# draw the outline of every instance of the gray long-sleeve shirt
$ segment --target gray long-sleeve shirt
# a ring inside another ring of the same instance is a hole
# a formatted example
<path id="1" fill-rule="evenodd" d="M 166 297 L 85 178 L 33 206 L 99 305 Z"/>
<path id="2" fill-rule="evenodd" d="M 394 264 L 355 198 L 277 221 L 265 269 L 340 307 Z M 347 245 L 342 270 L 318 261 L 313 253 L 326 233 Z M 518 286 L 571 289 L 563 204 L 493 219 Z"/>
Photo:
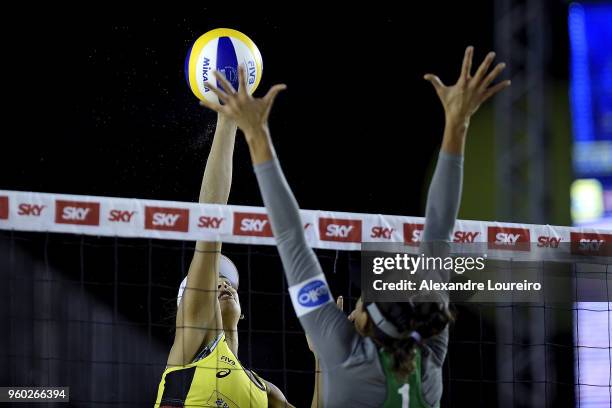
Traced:
<path id="1" fill-rule="evenodd" d="M 323 401 L 325 407 L 380 407 L 386 399 L 386 378 L 379 360 L 378 349 L 372 339 L 359 335 L 344 313 L 337 309 L 331 298 L 325 290 L 326 283 L 321 267 L 313 250 L 307 245 L 297 203 L 287 183 L 277 160 L 273 160 L 256 166 L 255 171 L 283 265 L 297 315 L 319 358 L 323 374 Z M 450 155 L 441 151 L 428 194 L 423 241 L 449 241 L 457 215 L 461 193 L 463 157 Z M 442 394 L 442 366 L 446 355 L 448 340 L 448 328 L 440 334 L 426 341 L 422 346 L 421 391 L 423 399 L 432 406 L 438 403 Z"/>

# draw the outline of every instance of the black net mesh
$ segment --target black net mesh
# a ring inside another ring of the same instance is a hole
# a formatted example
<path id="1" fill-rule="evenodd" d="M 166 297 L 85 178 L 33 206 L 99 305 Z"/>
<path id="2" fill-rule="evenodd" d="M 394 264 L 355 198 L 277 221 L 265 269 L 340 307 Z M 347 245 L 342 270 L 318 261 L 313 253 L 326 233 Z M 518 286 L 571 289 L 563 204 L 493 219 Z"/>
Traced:
<path id="1" fill-rule="evenodd" d="M 0 339 L 0 384 L 16 386 L 70 386 L 70 406 L 152 406 L 173 338 L 177 288 L 187 271 L 193 250 L 193 243 L 144 239 L 106 238 L 79 235 L 1 231 L 0 236 L 0 317 L 5 334 Z M 443 407 L 485 406 L 548 407 L 572 406 L 589 407 L 611 406 L 610 304 L 592 303 L 493 304 L 454 304 L 457 319 L 451 329 L 450 345 L 444 369 Z M 240 299 L 245 319 L 239 323 L 239 360 L 264 378 L 277 385 L 296 407 L 309 406 L 312 397 L 314 361 L 288 295 L 281 264 L 275 247 L 224 244 L 223 252 L 233 260 L 241 274 Z M 345 298 L 345 312 L 352 310 L 360 291 L 351 284 L 359 270 L 359 252 L 316 250 L 334 295 L 342 294 Z"/>

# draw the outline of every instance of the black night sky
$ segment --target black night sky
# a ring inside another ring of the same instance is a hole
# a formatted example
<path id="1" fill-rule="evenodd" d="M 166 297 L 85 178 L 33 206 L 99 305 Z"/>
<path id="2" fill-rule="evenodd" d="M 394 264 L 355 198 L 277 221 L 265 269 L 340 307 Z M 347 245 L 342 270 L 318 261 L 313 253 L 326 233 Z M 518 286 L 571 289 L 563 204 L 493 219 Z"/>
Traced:
<path id="1" fill-rule="evenodd" d="M 256 95 L 263 95 L 272 84 L 285 82 L 289 89 L 277 99 L 270 122 L 272 136 L 285 173 L 302 208 L 394 214 L 422 215 L 428 175 L 443 133 L 443 113 L 431 85 L 421 78 L 430 71 L 447 83 L 455 82 L 466 45 L 474 45 L 478 62 L 494 47 L 493 1 L 472 2 L 408 2 L 403 6 L 352 5 L 340 11 L 311 3 L 291 4 L 253 11 L 251 5 L 219 3 L 217 7 L 172 4 L 130 10 L 123 6 L 76 7 L 48 5 L 32 10 L 25 4 L 4 18 L 11 21 L 10 32 L 4 35 L 3 131 L 0 152 L 0 189 L 188 201 L 196 201 L 203 171 L 214 129 L 215 115 L 200 106 L 186 84 L 183 69 L 186 52 L 196 38 L 212 28 L 227 27 L 240 30 L 253 39 L 263 55 L 264 76 Z M 234 180 L 229 204 L 262 205 L 245 143 L 239 136 L 234 157 Z M 554 34 L 549 77 L 562 80 L 567 77 L 566 3 L 550 1 L 551 29 Z M 279 366 L 266 373 L 278 383 L 289 382 L 289 396 L 300 406 L 308 405 L 311 386 L 298 376 L 282 380 Z M 275 361 L 275 352 L 263 337 L 253 358 L 244 333 L 244 360 Z M 300 333 L 288 339 L 294 367 L 311 368 L 311 359 L 296 357 L 306 345 Z M 119 312 L 138 322 L 144 304 L 136 294 L 131 301 L 119 302 Z M 181 269 L 168 271 L 159 266 L 173 263 L 162 261 L 153 269 L 153 279 L 178 285 Z M 261 290 L 280 290 L 281 274 L 275 273 L 257 280 Z M 268 301 L 254 301 L 261 313 L 242 328 L 266 319 L 263 309 L 275 317 Z M 113 304 L 113 293 L 90 290 L 103 301 Z M 160 343 L 168 341 L 168 330 L 152 333 Z M 322 254 L 326 267 L 334 268 L 333 254 Z M 245 249 L 240 247 L 239 267 L 246 266 Z M 162 319 L 163 308 L 155 307 L 154 318 Z M 63 269 L 61 248 L 55 266 Z M 299 331 L 293 316 L 288 329 Z M 79 276 L 67 265 L 66 276 Z M 345 275 L 332 278 L 332 282 L 349 279 Z M 337 266 L 347 268 L 346 257 Z"/>

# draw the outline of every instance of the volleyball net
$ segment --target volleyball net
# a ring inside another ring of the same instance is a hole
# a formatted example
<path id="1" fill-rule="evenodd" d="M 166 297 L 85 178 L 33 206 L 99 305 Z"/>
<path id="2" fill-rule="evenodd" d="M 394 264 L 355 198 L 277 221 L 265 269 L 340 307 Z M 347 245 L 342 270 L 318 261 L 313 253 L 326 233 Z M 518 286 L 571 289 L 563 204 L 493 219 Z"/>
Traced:
<path id="1" fill-rule="evenodd" d="M 314 383 L 314 362 L 289 299 L 282 269 L 265 208 L 11 191 L 0 191 L 0 316 L 6 334 L 0 340 L 0 386 L 69 386 L 72 406 L 139 406 L 153 403 L 173 338 L 177 288 L 189 269 L 195 240 L 224 241 L 223 251 L 237 265 L 241 279 L 239 294 L 245 319 L 239 323 L 239 359 L 250 368 L 279 387 L 295 406 L 309 406 Z M 612 404 L 612 366 L 609 257 L 612 232 L 564 227 L 458 220 L 451 238 L 457 245 L 474 245 L 503 271 L 539 274 L 550 264 L 558 265 L 552 275 L 563 276 L 567 297 L 524 302 L 463 300 L 454 303 L 457 319 L 451 329 L 449 349 L 445 365 L 443 407 L 482 406 L 563 406 L 600 407 Z M 362 243 L 399 244 L 416 252 L 424 226 L 422 217 L 301 210 L 305 236 L 317 254 L 334 295 L 345 296 L 345 312 L 351 311 L 360 293 Z"/>

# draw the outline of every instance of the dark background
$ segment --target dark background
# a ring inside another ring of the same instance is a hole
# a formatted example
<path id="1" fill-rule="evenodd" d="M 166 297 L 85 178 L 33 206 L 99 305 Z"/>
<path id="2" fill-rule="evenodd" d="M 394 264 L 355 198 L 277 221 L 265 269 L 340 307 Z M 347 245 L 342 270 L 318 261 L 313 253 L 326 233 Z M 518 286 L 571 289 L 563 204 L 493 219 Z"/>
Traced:
<path id="1" fill-rule="evenodd" d="M 126 6 L 89 8 L 25 7 L 6 16 L 11 24 L 4 43 L 5 67 L 2 147 L 0 151 L 0 189 L 189 201 L 197 200 L 202 173 L 214 129 L 215 115 L 202 109 L 184 81 L 183 64 L 187 49 L 199 35 L 213 28 L 230 26 L 252 37 L 263 55 L 264 73 L 257 95 L 262 95 L 272 84 L 285 82 L 289 89 L 277 99 L 270 122 L 277 151 L 289 181 L 302 208 L 422 216 L 427 182 L 443 131 L 443 111 L 431 86 L 421 78 L 427 72 L 436 73 L 447 84 L 456 80 L 466 45 L 475 45 L 475 65 L 493 48 L 493 1 L 409 3 L 399 6 L 353 5 L 342 10 L 311 3 L 280 6 L 266 11 L 252 5 L 233 4 L 223 7 L 166 5 L 128 10 Z M 101 385 L 82 385 L 73 405 L 88 406 L 101 401 L 120 406 L 152 401 L 171 340 L 172 299 L 190 258 L 190 243 L 27 234 L 4 234 L 7 310 L 13 333 L 5 356 L 11 367 L 31 364 L 32 370 L 5 372 L 7 384 L 35 385 L 46 379 L 34 370 L 42 366 L 49 382 L 54 374 L 77 383 L 76 373 L 86 368 L 62 366 L 54 370 L 13 351 L 24 346 L 23 354 L 37 353 L 36 329 L 15 324 L 18 315 L 23 322 L 54 308 L 59 298 L 65 303 L 60 309 L 96 310 L 91 301 L 109 308 L 108 330 L 97 338 L 112 343 L 107 355 L 87 340 L 95 334 L 95 312 L 79 317 L 76 327 L 58 326 L 45 333 L 46 338 L 64 338 L 67 332 L 83 335 L 72 351 L 81 356 L 74 363 L 101 355 L 111 368 L 102 374 L 88 366 Z M 226 247 L 252 285 L 241 286 L 241 299 L 248 319 L 242 323 L 240 359 L 284 389 L 296 406 L 308 406 L 312 388 L 312 360 L 286 296 L 279 295 L 284 286 L 274 248 Z M 454 330 L 455 338 L 473 342 L 451 346 L 446 372 L 444 406 L 464 406 L 461 401 L 471 401 L 473 407 L 495 399 L 495 345 L 480 312 L 466 311 Z M 548 1 L 551 41 L 548 79 L 563 84 L 567 81 L 566 2 Z M 239 137 L 234 158 L 234 178 L 230 204 L 261 205 L 245 142 Z M 350 254 L 319 251 L 335 291 L 352 295 L 348 282 Z M 130 382 L 146 383 L 144 395 L 129 394 Z M 128 371 L 121 371 L 124 354 L 138 357 Z M 571 355 L 568 370 L 566 402 L 572 401 Z M 153 348 L 156 352 L 144 377 L 142 363 Z M 139 335 L 146 340 L 144 349 L 124 339 Z M 477 189 L 482 180 L 466 178 L 466 191 Z M 28 296 L 28 302 L 7 295 L 15 290 Z M 70 360 L 65 346 L 60 356 L 46 361 Z M 470 157 L 470 142 L 466 159 L 477 164 L 481 157 Z M 32 337 L 18 346 L 20 332 Z M 121 334 L 122 326 L 135 330 L 135 334 Z M 67 301 L 63 291 L 80 294 Z M 15 272 L 15 262 L 20 262 L 22 272 Z"/>

